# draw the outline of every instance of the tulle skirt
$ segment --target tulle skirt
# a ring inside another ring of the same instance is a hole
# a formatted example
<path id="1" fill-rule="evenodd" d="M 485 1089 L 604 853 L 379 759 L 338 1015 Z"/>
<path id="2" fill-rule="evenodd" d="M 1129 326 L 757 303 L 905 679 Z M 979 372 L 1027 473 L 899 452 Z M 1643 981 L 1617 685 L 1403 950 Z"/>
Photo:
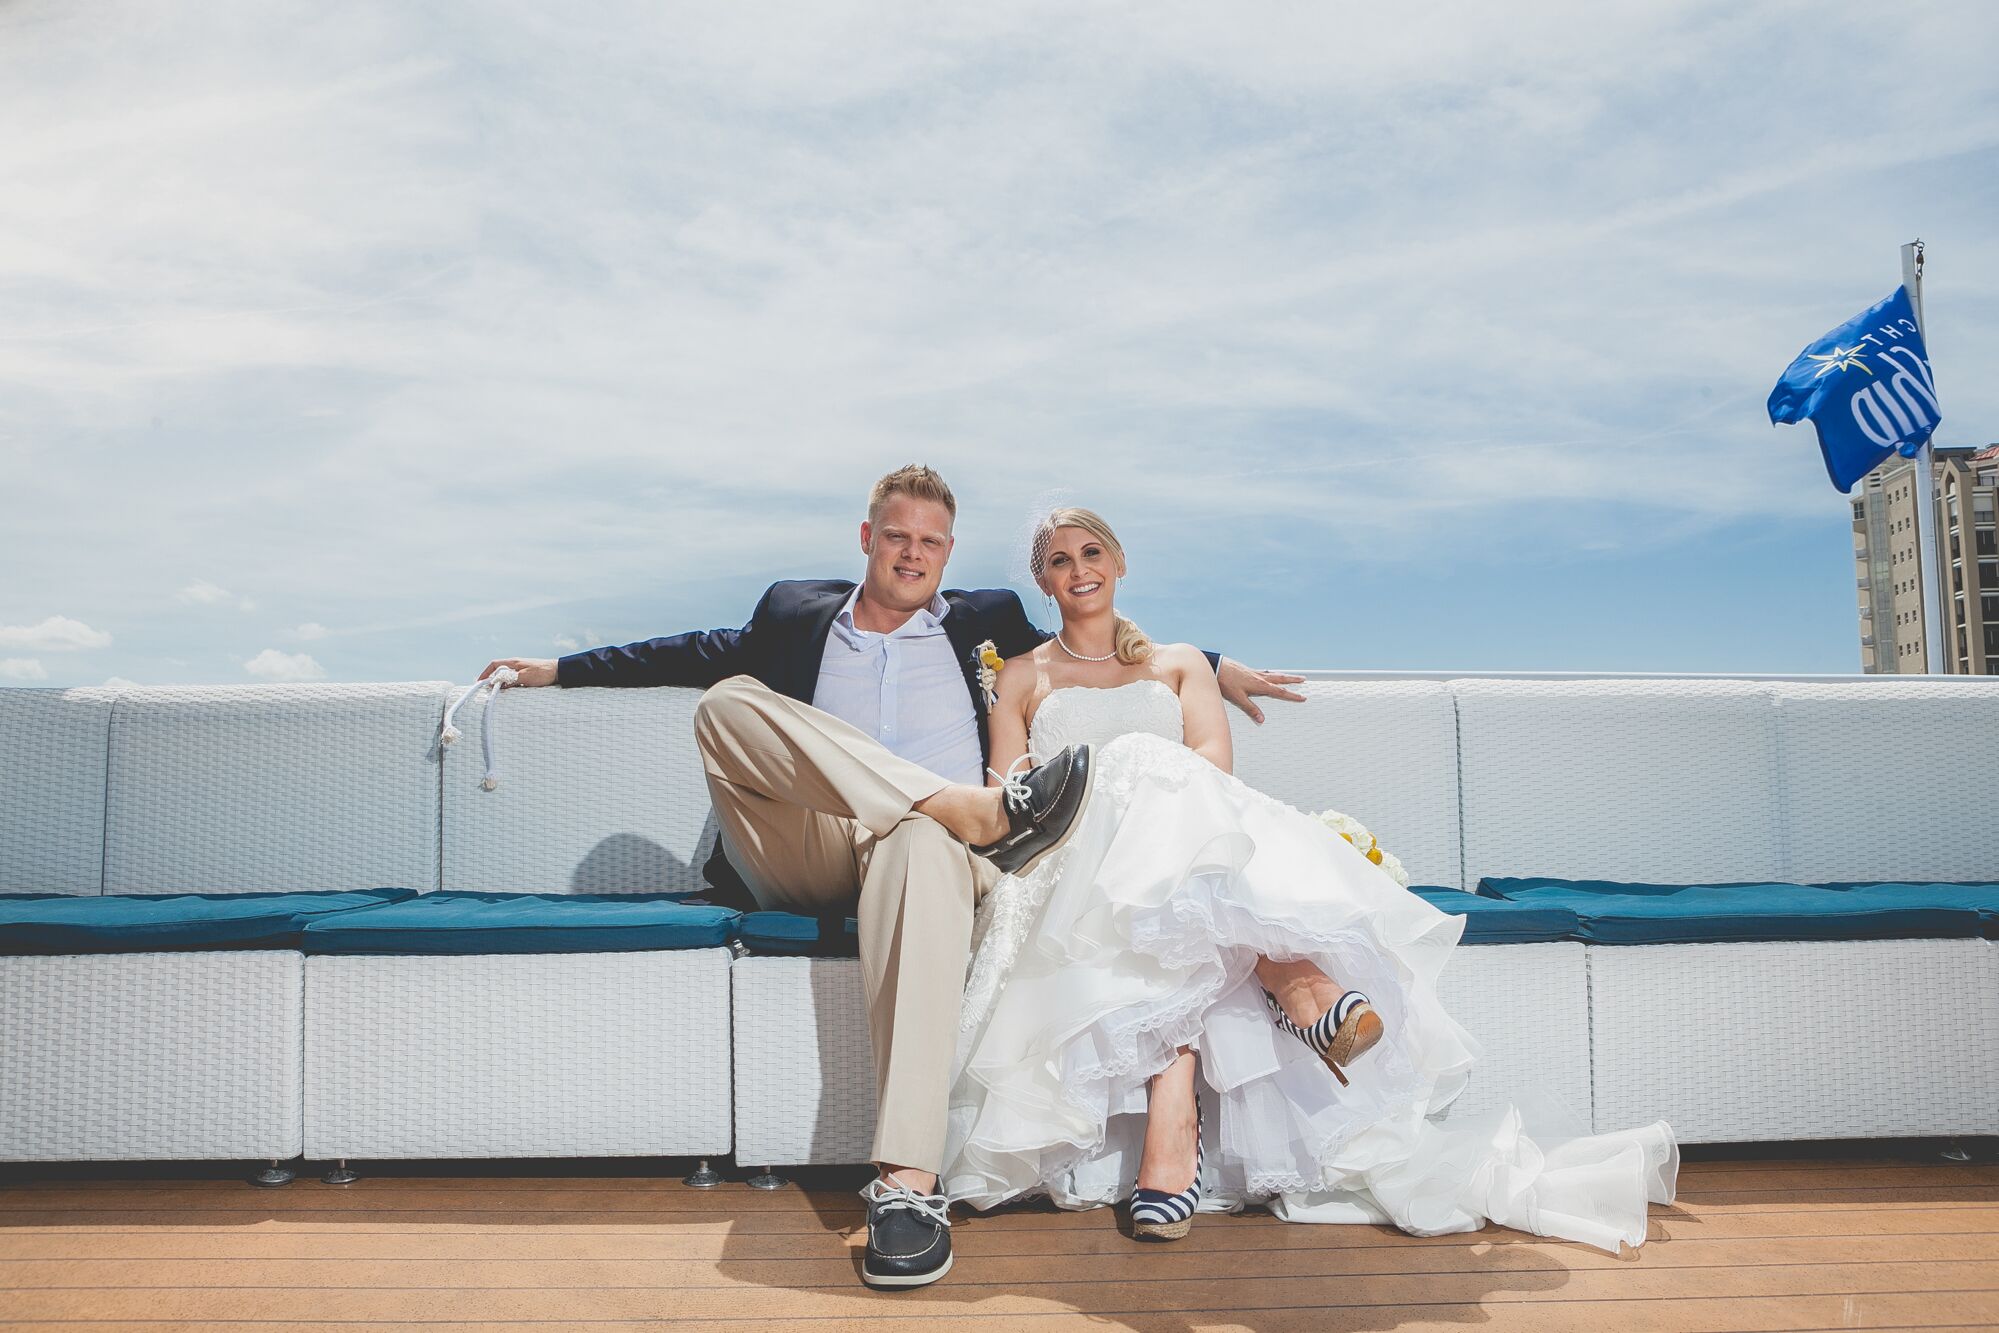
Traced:
<path id="1" fill-rule="evenodd" d="M 1419 1235 L 1474 1230 L 1489 1221 L 1612 1249 L 1645 1239 L 1648 1203 L 1670 1202 L 1676 1185 L 1678 1146 L 1664 1122 L 1622 1133 L 1591 1135 L 1572 1109 L 1510 1106 L 1467 1122 L 1433 1120 L 1463 1088 L 1480 1048 L 1438 1002 L 1435 982 L 1458 944 L 1464 922 L 1409 893 L 1318 820 L 1259 793 L 1178 743 L 1141 732 L 1095 748 L 1095 790 L 1068 842 L 1022 877 L 1004 876 L 981 905 L 951 1093 L 944 1192 L 976 1208 L 1043 1193 L 1065 1208 L 1111 1204 L 1129 1196 L 1137 1174 L 1148 1082 L 1186 1045 L 1197 1049 L 1207 1151 L 1203 1211 L 1263 1202 L 1286 1220 L 1390 1223 Z M 1341 1087 L 1309 1048 L 1273 1025 L 1253 970 L 1258 958 L 1312 960 L 1344 988 L 1365 991 L 1385 1023 L 1386 1037 L 1351 1067 L 1352 1086 Z"/>

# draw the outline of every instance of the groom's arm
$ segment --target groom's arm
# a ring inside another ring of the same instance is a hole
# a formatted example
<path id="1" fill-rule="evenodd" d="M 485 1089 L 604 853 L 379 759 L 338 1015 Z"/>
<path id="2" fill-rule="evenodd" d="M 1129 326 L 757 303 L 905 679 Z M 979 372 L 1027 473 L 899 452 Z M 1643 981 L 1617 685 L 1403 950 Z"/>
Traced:
<path id="1" fill-rule="evenodd" d="M 1242 711 L 1255 723 L 1263 723 L 1263 712 L 1253 701 L 1253 697 L 1268 697 L 1303 703 L 1304 696 L 1283 686 L 1301 682 L 1303 677 L 1290 674 L 1253 670 L 1214 651 L 1200 650 L 1216 675 L 1217 684 L 1224 698 Z M 1009 593 L 1001 608 L 999 632 L 994 635 L 995 647 L 1003 658 L 1017 656 L 1053 639 L 1054 635 L 1033 625 L 1016 595 Z"/>
<path id="2" fill-rule="evenodd" d="M 772 589 L 767 589 L 747 623 L 740 628 L 693 631 L 616 646 L 605 646 L 558 658 L 556 683 L 564 687 L 595 686 L 688 686 L 704 688 L 737 674 L 755 674 L 762 663 Z"/>

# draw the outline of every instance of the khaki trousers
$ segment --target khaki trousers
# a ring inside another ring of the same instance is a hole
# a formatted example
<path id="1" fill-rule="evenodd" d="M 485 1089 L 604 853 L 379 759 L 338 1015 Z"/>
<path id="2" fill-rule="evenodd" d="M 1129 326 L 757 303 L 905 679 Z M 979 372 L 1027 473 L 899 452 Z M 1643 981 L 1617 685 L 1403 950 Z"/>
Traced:
<path id="1" fill-rule="evenodd" d="M 725 852 L 762 906 L 809 913 L 856 910 L 874 1056 L 879 1110 L 873 1153 L 876 1162 L 936 1172 L 942 1169 L 950 1066 L 954 1054 L 975 904 L 999 877 L 997 869 L 912 806 L 950 785 L 945 779 L 897 756 L 865 733 L 830 714 L 781 695 L 749 676 L 736 676 L 707 689 L 697 708 L 695 728 Z"/>

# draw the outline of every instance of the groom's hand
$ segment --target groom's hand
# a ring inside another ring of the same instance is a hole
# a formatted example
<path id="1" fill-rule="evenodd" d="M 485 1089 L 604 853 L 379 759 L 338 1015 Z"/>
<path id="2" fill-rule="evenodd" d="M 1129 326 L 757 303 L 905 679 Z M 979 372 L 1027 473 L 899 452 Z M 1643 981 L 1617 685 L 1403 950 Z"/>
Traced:
<path id="1" fill-rule="evenodd" d="M 505 666 L 513 668 L 518 675 L 517 684 L 521 686 L 546 686 L 555 684 L 557 680 L 557 659 L 524 659 L 506 658 L 489 662 L 476 679 L 483 680 L 490 676 L 498 667 Z"/>
<path id="2" fill-rule="evenodd" d="M 1283 686 L 1302 682 L 1305 678 L 1300 675 L 1253 670 L 1230 658 L 1222 657 L 1219 662 L 1216 679 L 1221 692 L 1226 700 L 1240 709 L 1259 725 L 1265 720 L 1262 711 L 1253 701 L 1252 696 L 1270 697 L 1295 702 L 1304 702 L 1304 695 Z"/>

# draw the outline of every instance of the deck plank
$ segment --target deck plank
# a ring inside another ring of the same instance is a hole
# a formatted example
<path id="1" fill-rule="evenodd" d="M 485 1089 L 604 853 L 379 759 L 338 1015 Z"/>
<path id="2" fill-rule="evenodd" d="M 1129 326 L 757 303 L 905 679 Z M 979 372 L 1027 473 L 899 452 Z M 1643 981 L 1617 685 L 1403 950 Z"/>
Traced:
<path id="1" fill-rule="evenodd" d="M 1155 1247 L 1132 1243 L 1111 1210 L 1070 1213 L 1033 1205 L 962 1219 L 953 1230 L 958 1264 L 942 1283 L 913 1293 L 872 1293 L 856 1279 L 863 1217 L 850 1172 L 802 1173 L 804 1186 L 764 1194 L 732 1181 L 713 1191 L 690 1191 L 674 1176 L 606 1168 L 568 1174 L 533 1164 L 382 1167 L 351 1187 L 326 1187 L 308 1176 L 279 1191 L 256 1190 L 218 1168 L 119 1178 L 111 1167 L 92 1175 L 0 1178 L 0 1321 L 13 1328 L 381 1331 L 392 1327 L 513 1332 L 647 1327 L 814 1330 L 889 1328 L 1329 1331 L 1442 1328 L 1660 1331 L 1999 1326 L 1999 1166 L 1853 1156 L 1823 1160 L 1723 1158 L 1687 1162 L 1678 1204 L 1654 1210 L 1646 1247 L 1619 1255 L 1500 1229 L 1425 1239 L 1374 1226 L 1290 1226 L 1261 1213 L 1201 1217 L 1187 1241 Z"/>

